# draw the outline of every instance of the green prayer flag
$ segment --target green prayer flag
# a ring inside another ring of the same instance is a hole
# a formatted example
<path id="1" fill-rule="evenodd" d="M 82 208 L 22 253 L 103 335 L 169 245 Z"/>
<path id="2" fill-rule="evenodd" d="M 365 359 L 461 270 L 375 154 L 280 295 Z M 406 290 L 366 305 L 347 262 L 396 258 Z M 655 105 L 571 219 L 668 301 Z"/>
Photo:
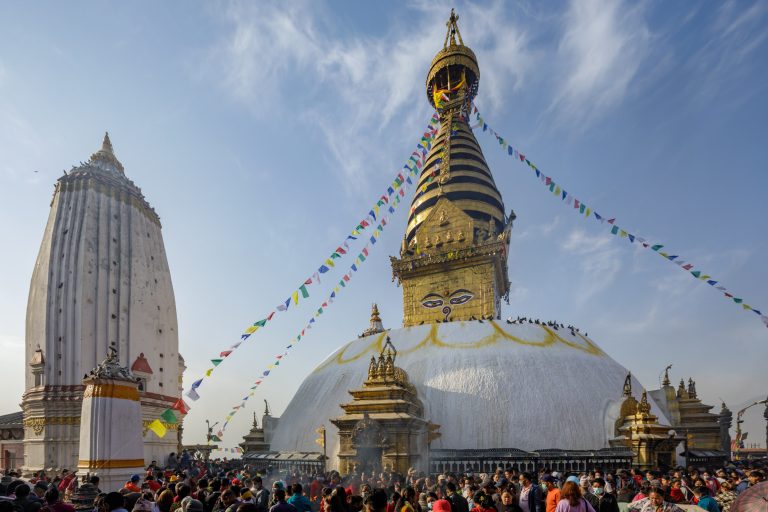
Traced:
<path id="1" fill-rule="evenodd" d="M 617 226 L 613 226 L 611 230 L 611 234 L 616 235 L 618 232 L 618 228 Z"/>
<path id="2" fill-rule="evenodd" d="M 733 301 L 736 303 L 742 303 L 743 301 L 743 299 L 739 298 L 733 298 Z"/>
<path id="3" fill-rule="evenodd" d="M 584 212 L 586 208 L 585 204 L 581 203 L 583 204 L 581 204 L 579 209 L 580 213 L 584 213 Z"/>
<path id="4" fill-rule="evenodd" d="M 159 416 L 167 423 L 172 424 L 176 424 L 178 421 L 176 416 L 172 409 L 167 409 Z"/>
<path id="5" fill-rule="evenodd" d="M 699 271 L 692 271 L 691 273 L 694 277 L 699 278 L 701 274 L 701 272 Z"/>
<path id="6" fill-rule="evenodd" d="M 652 245 L 652 250 L 656 251 L 660 250 L 663 246 L 664 245 L 654 245 L 653 247 Z"/>
<path id="7" fill-rule="evenodd" d="M 211 359 L 211 361 L 214 366 L 218 366 L 223 360 L 224 359 Z"/>
<path id="8" fill-rule="evenodd" d="M 301 293 L 303 298 L 308 298 L 309 296 L 308 292 L 306 288 L 306 285 L 302 285 L 300 288 Z"/>
<path id="9" fill-rule="evenodd" d="M 267 319 L 263 319 L 255 323 L 252 325 L 260 327 L 264 327 L 267 321 Z"/>
<path id="10" fill-rule="evenodd" d="M 221 438 L 216 435 L 211 435 L 211 441 L 216 442 L 222 442 Z"/>

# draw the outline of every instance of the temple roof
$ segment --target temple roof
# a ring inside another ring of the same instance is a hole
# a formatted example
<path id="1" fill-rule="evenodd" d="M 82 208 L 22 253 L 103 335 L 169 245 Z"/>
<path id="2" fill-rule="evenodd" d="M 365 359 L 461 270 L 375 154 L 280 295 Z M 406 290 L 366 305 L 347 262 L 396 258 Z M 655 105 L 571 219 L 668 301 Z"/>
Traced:
<path id="1" fill-rule="evenodd" d="M 150 366 L 148 361 L 145 357 L 143 351 L 136 359 L 132 365 L 130 369 L 134 372 L 138 372 L 148 374 L 153 374 L 153 371 Z"/>
<path id="2" fill-rule="evenodd" d="M 21 411 L 10 413 L 11 414 L 0 415 L 0 429 L 17 428 L 23 428 L 23 412 Z"/>

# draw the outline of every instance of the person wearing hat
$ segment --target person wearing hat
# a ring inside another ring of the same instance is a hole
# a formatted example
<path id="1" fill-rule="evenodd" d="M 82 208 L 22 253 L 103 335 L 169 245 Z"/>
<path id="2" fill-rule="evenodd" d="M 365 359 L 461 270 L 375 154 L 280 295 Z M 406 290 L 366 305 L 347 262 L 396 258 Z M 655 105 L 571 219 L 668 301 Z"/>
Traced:
<path id="1" fill-rule="evenodd" d="M 584 495 L 596 512 L 619 512 L 619 506 L 616 497 L 606 491 L 606 482 L 601 478 L 595 478 L 592 483 L 591 492 Z"/>
<path id="2" fill-rule="evenodd" d="M 130 479 L 124 486 L 129 492 L 133 492 L 140 493 L 141 489 L 139 483 L 141 479 L 138 474 L 133 474 Z"/>
<path id="3" fill-rule="evenodd" d="M 546 512 L 554 512 L 561 498 L 560 491 L 555 484 L 555 478 L 551 475 L 544 474 L 541 479 L 543 490 L 546 490 L 545 504 Z"/>

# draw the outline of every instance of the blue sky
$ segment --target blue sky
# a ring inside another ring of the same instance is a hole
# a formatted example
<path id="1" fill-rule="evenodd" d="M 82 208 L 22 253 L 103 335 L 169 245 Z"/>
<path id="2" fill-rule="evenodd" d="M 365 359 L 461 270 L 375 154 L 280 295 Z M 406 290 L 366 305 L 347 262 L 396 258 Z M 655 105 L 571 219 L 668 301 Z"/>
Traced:
<path id="1" fill-rule="evenodd" d="M 89 158 L 108 128 L 118 157 L 160 215 L 177 301 L 181 350 L 188 362 L 187 385 L 207 367 L 207 360 L 236 341 L 241 330 L 267 313 L 318 266 L 365 214 L 403 164 L 431 115 L 423 84 L 431 58 L 441 46 L 451 3 L 417 2 L 388 5 L 370 2 L 179 2 L 0 3 L 0 239 L 5 241 L 0 258 L 0 374 L 6 376 L 0 411 L 14 410 L 22 395 L 24 320 L 29 281 L 47 217 L 53 184 L 65 169 Z M 574 195 L 637 234 L 660 243 L 705 270 L 752 305 L 768 311 L 768 241 L 765 236 L 766 142 L 768 67 L 768 5 L 764 2 L 635 2 L 576 0 L 569 2 L 456 2 L 463 39 L 478 55 L 482 73 L 477 104 L 489 124 Z M 517 213 L 509 263 L 513 292 L 503 314 L 540 317 L 577 325 L 650 388 L 656 387 L 663 367 L 674 362 L 673 378 L 695 376 L 700 396 L 713 405 L 724 399 L 732 409 L 767 392 L 768 328 L 712 289 L 651 252 L 611 236 L 605 226 L 579 216 L 553 197 L 525 168 L 509 159 L 486 133 L 477 135 L 507 206 Z M 366 328 L 371 302 L 378 301 L 386 327 L 397 327 L 402 321 L 401 292 L 391 281 L 388 256 L 397 254 L 406 219 L 402 208 L 352 283 L 304 341 L 269 379 L 230 426 L 227 446 L 248 429 L 250 412 L 265 397 L 279 413 L 310 370 L 330 352 Z M 203 419 L 220 420 L 311 314 L 322 294 L 314 293 L 307 306 L 281 316 L 242 347 L 207 384 L 186 423 L 187 441 L 200 440 Z M 753 411 L 747 426 L 762 440 L 760 413 Z"/>

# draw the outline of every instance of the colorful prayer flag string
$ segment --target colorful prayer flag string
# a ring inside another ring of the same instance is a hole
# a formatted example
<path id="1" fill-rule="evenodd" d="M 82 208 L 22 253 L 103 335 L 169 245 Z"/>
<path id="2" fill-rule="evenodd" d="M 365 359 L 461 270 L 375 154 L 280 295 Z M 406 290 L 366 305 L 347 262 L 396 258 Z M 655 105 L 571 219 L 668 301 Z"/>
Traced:
<path id="1" fill-rule="evenodd" d="M 273 318 L 276 313 L 286 311 L 292 303 L 297 306 L 300 300 L 310 296 L 307 286 L 316 283 L 320 283 L 320 274 L 325 274 L 336 264 L 334 261 L 349 253 L 349 240 L 357 240 L 358 236 L 369 227 L 376 225 L 377 217 L 381 219 L 381 210 L 393 210 L 393 204 L 399 202 L 404 193 L 403 188 L 406 179 L 400 170 L 393 180 L 387 190 L 387 194 L 383 194 L 377 201 L 369 213 L 351 232 L 344 241 L 317 269 L 315 273 L 307 279 L 271 312 L 262 319 L 255 322 L 243 331 L 239 340 L 226 350 L 220 352 L 219 357 L 211 359 L 211 367 L 204 372 L 204 378 L 210 377 L 217 367 L 239 347 L 246 340 L 259 329 L 265 327 Z M 435 126 L 440 119 L 436 113 L 431 119 L 417 146 L 420 150 L 414 151 L 409 158 L 408 162 L 418 163 L 419 168 L 430 147 L 437 133 Z M 195 402 L 200 396 L 197 390 L 203 382 L 200 378 L 185 395 Z M 404 169 L 412 169 L 407 162 Z M 372 238 L 379 235 L 375 229 Z M 415 159 L 414 154 L 420 157 Z"/>
<path id="2" fill-rule="evenodd" d="M 617 225 L 615 218 L 608 218 L 587 205 L 568 192 L 550 176 L 546 175 L 521 152 L 511 145 L 492 128 L 488 124 L 480 114 L 476 106 L 473 106 L 473 112 L 476 116 L 477 123 L 475 127 L 482 127 L 483 132 L 487 131 L 495 137 L 500 146 L 506 150 L 507 154 L 530 168 L 549 191 L 567 205 L 572 207 L 578 214 L 588 218 L 592 215 L 595 220 L 603 224 L 609 224 L 611 234 L 620 238 L 625 238 L 631 243 L 638 242 L 644 248 L 649 249 L 671 262 L 697 279 L 706 283 L 722 293 L 725 298 L 738 305 L 745 311 L 751 311 L 759 317 L 767 328 L 768 326 L 768 315 L 744 302 L 743 298 L 737 297 L 711 276 L 700 270 L 694 270 L 694 264 L 683 260 L 681 256 L 662 250 L 665 246 L 661 244 L 655 244 Z"/>
<path id="3" fill-rule="evenodd" d="M 228 424 L 237 413 L 244 409 L 247 401 L 254 396 L 259 386 L 290 353 L 293 348 L 307 335 L 307 331 L 311 329 L 316 322 L 318 317 L 332 304 L 338 295 L 351 279 L 369 255 L 371 246 L 376 244 L 380 234 L 389 221 L 389 215 L 380 217 L 380 221 L 374 230 L 372 235 L 351 265 L 348 272 L 343 275 L 326 300 L 321 303 L 319 307 L 303 328 L 290 342 L 285 348 L 285 352 L 275 357 L 275 361 L 267 366 L 250 388 L 249 393 L 241 399 L 239 403 L 231 408 L 230 412 L 226 415 L 219 436 L 222 436 Z M 412 167 L 406 167 L 408 177 L 401 177 L 400 192 L 395 198 L 387 210 L 389 214 L 394 214 L 397 207 L 401 202 L 400 197 L 404 197 L 405 191 L 409 185 L 413 183 L 413 178 L 417 178 L 428 153 L 426 146 L 419 159 L 415 161 Z"/>

